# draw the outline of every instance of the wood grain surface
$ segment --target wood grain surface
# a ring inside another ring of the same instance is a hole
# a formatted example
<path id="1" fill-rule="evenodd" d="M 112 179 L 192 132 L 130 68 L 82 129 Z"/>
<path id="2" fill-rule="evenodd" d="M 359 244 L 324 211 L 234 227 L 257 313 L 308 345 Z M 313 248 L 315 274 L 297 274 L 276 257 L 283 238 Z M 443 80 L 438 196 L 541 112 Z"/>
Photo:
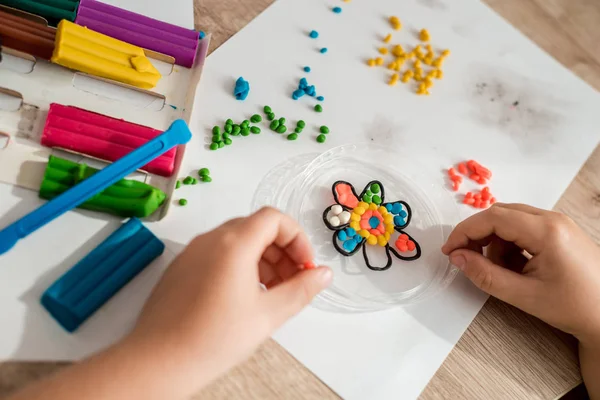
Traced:
<path id="1" fill-rule="evenodd" d="M 422 394 L 421 399 L 556 399 L 582 382 L 577 362 L 576 343 L 572 338 L 551 328 L 540 321 L 498 301 L 490 299 Z M 598 90 L 600 85 L 600 4 L 597 0 L 483 0 L 492 8 L 565 66 Z M 251 359 L 228 374 L 197 395 L 194 399 L 338 399 L 337 395 L 321 382 L 271 339 L 261 347 Z M 211 52 L 221 45 L 271 4 L 273 0 L 195 0 L 195 15 L 196 29 L 213 33 Z M 569 215 L 600 244 L 600 149 L 599 145 L 558 203 L 556 209 Z M 0 396 L 61 368 L 65 363 L 10 363 L 0 364 Z"/>

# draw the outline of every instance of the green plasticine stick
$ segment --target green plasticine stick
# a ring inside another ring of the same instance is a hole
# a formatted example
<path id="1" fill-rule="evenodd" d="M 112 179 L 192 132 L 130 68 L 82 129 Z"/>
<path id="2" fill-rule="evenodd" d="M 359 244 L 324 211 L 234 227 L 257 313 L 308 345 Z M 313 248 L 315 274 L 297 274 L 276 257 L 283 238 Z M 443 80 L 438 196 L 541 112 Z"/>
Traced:
<path id="1" fill-rule="evenodd" d="M 46 19 L 50 25 L 56 27 L 60 20 L 65 19 L 72 22 L 75 21 L 79 4 L 79 0 L 0 0 L 0 4 L 40 16 Z"/>
<path id="2" fill-rule="evenodd" d="M 150 185 L 133 180 L 122 179 L 98 194 L 92 197 L 78 207 L 80 208 L 113 214 L 123 217 L 135 217 L 142 218 L 150 216 L 164 203 L 166 196 L 164 192 Z M 40 197 L 49 200 L 59 195 L 99 171 L 84 164 L 80 164 L 54 156 L 50 156 L 39 192 Z"/>

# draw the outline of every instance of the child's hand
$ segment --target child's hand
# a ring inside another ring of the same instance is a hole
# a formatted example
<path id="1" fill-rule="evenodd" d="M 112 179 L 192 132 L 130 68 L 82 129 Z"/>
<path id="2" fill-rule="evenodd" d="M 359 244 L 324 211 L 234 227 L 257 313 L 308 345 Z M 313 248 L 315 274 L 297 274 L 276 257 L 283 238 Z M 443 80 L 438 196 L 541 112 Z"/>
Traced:
<path id="1" fill-rule="evenodd" d="M 451 262 L 463 271 L 466 276 L 482 290 L 533 315 L 558 328 L 574 335 L 584 344 L 597 346 L 600 341 L 600 249 L 573 221 L 564 215 L 519 204 L 497 204 L 487 210 L 477 214 L 459 224 L 451 234 L 441 251 L 450 256 Z M 521 253 L 524 249 L 532 256 L 529 260 Z M 487 245 L 487 258 L 482 255 L 482 249 Z"/>
<path id="2" fill-rule="evenodd" d="M 304 271 L 301 265 L 312 260 L 313 254 L 308 240 L 300 226 L 289 217 L 273 209 L 266 208 L 249 217 L 230 221 L 213 231 L 195 238 L 170 266 L 148 301 L 133 333 L 124 341 L 134 347 L 165 353 L 165 363 L 176 363 L 182 374 L 191 373 L 191 381 L 200 387 L 251 355 L 256 348 L 286 321 L 311 302 L 312 298 L 329 285 L 332 279 L 332 271 L 325 267 Z M 259 283 L 265 284 L 270 290 L 262 290 Z"/>

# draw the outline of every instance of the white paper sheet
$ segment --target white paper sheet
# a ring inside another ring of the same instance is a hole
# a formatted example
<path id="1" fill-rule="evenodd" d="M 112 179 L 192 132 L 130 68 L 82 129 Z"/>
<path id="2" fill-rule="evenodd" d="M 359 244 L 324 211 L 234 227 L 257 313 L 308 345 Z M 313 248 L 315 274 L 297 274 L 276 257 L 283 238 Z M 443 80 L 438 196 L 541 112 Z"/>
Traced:
<path id="1" fill-rule="evenodd" d="M 250 202 L 261 178 L 278 164 L 298 154 L 323 151 L 340 144 L 367 141 L 389 146 L 401 157 L 420 157 L 420 161 L 440 170 L 462 159 L 475 158 L 495 172 L 491 188 L 500 201 L 518 201 L 551 208 L 599 141 L 600 100 L 596 92 L 553 60 L 477 0 L 412 0 L 400 3 L 394 0 L 339 2 L 316 0 L 280 0 L 208 58 L 191 125 L 195 135 L 187 150 L 182 171 L 210 167 L 214 182 L 180 189 L 177 194 L 188 199 L 188 207 L 174 207 L 165 221 L 148 226 L 167 243 L 169 252 L 117 295 L 75 335 L 64 334 L 37 303 L 43 289 L 117 227 L 114 219 L 87 212 L 71 212 L 32 235 L 0 260 L 0 324 L 4 327 L 0 350 L 0 358 L 50 360 L 80 358 L 119 338 L 131 325 L 151 287 L 169 260 L 194 236 L 232 217 L 250 212 Z M 410 399 L 418 396 L 483 304 L 486 298 L 461 277 L 444 292 L 426 302 L 408 308 L 361 315 L 336 314 L 308 308 L 278 332 L 274 338 L 341 396 L 347 399 Z M 391 30 L 385 19 L 394 13 L 404 22 L 404 29 L 393 37 L 404 45 L 416 43 L 414 32 L 424 26 L 430 30 L 434 46 L 453 50 L 444 68 L 446 78 L 434 86 L 430 97 L 417 97 L 405 86 L 387 87 L 388 69 L 366 67 L 365 59 L 375 57 L 382 37 Z M 212 126 L 230 118 L 239 121 L 259 111 L 267 104 L 288 120 L 304 119 L 309 125 L 294 143 L 264 127 L 262 135 L 236 139 L 232 146 L 216 152 L 206 151 Z M 0 228 L 41 203 L 31 192 L 0 186 Z M 294 102 L 290 96 L 302 75 L 325 97 L 323 114 L 312 112 L 314 102 L 306 98 Z M 243 103 L 232 98 L 234 82 L 240 75 L 250 81 L 250 97 Z M 317 127 L 324 124 L 332 128 L 326 144 L 316 144 Z M 306 34 L 314 28 L 320 32 L 319 40 L 309 39 Z M 340 15 L 329 11 L 335 5 L 344 8 Z M 310 75 L 301 71 L 306 64 L 312 67 Z M 327 55 L 317 52 L 320 47 L 329 47 Z M 446 176 L 440 171 L 441 186 Z"/>

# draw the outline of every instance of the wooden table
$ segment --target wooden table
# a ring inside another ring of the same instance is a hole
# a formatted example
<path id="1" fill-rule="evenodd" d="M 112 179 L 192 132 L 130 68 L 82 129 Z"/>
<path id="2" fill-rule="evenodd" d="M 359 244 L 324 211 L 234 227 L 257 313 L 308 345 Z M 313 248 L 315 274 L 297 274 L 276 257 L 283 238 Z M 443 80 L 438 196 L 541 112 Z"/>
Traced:
<path id="1" fill-rule="evenodd" d="M 422 399 L 553 399 L 563 395 L 581 382 L 574 340 L 513 308 L 492 299 L 485 306 L 422 394 Z M 600 5 L 597 0 L 483 0 L 491 7 L 564 65 L 598 90 L 600 86 Z M 198 395 L 197 399 L 338 399 L 336 395 L 271 339 L 248 362 L 232 371 Z M 556 209 L 570 215 L 600 244 L 600 145 L 584 166 L 558 203 Z M 213 33 L 212 51 L 217 48 L 271 4 L 273 0 L 195 0 L 196 28 Z M 0 365 L 0 396 L 33 380 L 52 372 L 66 364 L 38 363 L 5 363 Z"/>

